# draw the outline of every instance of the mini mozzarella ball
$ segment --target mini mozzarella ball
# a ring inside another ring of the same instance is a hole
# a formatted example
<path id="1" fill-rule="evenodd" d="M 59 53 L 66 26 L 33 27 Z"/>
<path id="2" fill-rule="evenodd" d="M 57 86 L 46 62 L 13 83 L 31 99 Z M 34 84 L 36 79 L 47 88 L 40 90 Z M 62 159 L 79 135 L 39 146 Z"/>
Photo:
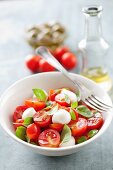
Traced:
<path id="1" fill-rule="evenodd" d="M 59 109 L 58 111 L 53 114 L 52 121 L 54 123 L 67 124 L 71 121 L 71 117 L 69 112 L 63 109 Z"/>
<path id="2" fill-rule="evenodd" d="M 67 90 L 68 89 L 64 89 L 60 92 L 63 94 L 66 94 L 68 96 L 71 101 L 72 102 L 76 102 L 77 101 L 77 97 L 76 94 L 71 91 Z"/>
<path id="3" fill-rule="evenodd" d="M 28 117 L 33 117 L 36 112 L 34 108 L 32 107 L 31 107 L 27 109 L 23 112 L 22 117 L 22 119 L 26 119 Z"/>
<path id="4" fill-rule="evenodd" d="M 61 142 L 60 147 L 65 147 L 72 146 L 76 144 L 75 139 L 72 135 L 70 139 L 68 142 L 62 143 Z"/>

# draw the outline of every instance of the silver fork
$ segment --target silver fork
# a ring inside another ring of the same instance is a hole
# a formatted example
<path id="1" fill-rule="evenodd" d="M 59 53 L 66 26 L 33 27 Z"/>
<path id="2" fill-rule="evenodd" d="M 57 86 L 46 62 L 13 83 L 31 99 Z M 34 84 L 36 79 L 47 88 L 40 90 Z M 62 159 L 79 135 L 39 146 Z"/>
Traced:
<path id="1" fill-rule="evenodd" d="M 58 70 L 64 74 L 65 76 L 66 77 L 75 85 L 78 91 L 81 96 L 81 100 L 87 104 L 89 106 L 101 112 L 105 111 L 106 112 L 110 109 L 112 109 L 113 107 L 113 106 L 111 106 L 102 101 L 101 99 L 93 94 L 91 90 L 90 90 L 84 85 L 77 80 L 73 80 L 69 74 L 69 73 L 52 55 L 46 47 L 42 46 L 38 48 L 37 47 L 36 53 L 42 56 L 44 59 Z"/>

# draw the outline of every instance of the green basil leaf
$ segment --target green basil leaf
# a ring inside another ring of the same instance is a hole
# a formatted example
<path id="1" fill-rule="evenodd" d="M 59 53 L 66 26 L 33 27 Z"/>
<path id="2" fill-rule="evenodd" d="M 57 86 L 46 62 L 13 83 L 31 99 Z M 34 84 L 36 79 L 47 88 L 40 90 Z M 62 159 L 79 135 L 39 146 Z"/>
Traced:
<path id="1" fill-rule="evenodd" d="M 76 120 L 76 116 L 74 111 L 71 109 L 70 108 L 70 112 L 71 118 L 72 120 Z"/>
<path id="2" fill-rule="evenodd" d="M 88 137 L 91 138 L 97 134 L 99 132 L 97 131 L 99 130 L 95 129 L 90 131 L 89 130 Z"/>
<path id="3" fill-rule="evenodd" d="M 71 105 L 71 108 L 74 109 L 78 107 L 78 101 L 75 101 L 77 102 L 73 102 Z"/>
<path id="4" fill-rule="evenodd" d="M 61 143 L 64 143 L 69 141 L 71 137 L 71 131 L 69 127 L 67 127 L 69 126 L 65 124 L 61 133 Z"/>
<path id="5" fill-rule="evenodd" d="M 25 117 L 24 124 L 26 126 L 27 126 L 33 123 L 33 117 L 27 117 L 26 119 Z"/>
<path id="6" fill-rule="evenodd" d="M 29 144 L 30 142 L 30 137 L 29 139 L 27 135 L 26 134 L 26 139 Z"/>
<path id="7" fill-rule="evenodd" d="M 82 136 L 78 138 L 77 143 L 79 144 L 86 141 L 87 139 L 87 137 L 86 136 Z"/>
<path id="8" fill-rule="evenodd" d="M 85 117 L 89 118 L 93 116 L 93 112 L 90 111 L 86 106 L 82 105 L 81 105 L 76 108 L 76 109 L 79 114 Z"/>
<path id="9" fill-rule="evenodd" d="M 51 101 L 47 101 L 46 103 L 46 107 L 54 105 L 53 104 L 53 102 Z"/>
<path id="10" fill-rule="evenodd" d="M 22 126 L 21 126 L 17 127 L 17 128 L 15 133 L 17 137 L 25 141 L 26 141 L 26 128 Z"/>
<path id="11" fill-rule="evenodd" d="M 70 99 L 67 94 L 63 94 L 65 95 L 65 102 L 69 104 L 70 104 Z"/>
<path id="12" fill-rule="evenodd" d="M 35 95 L 39 101 L 46 101 L 47 99 L 47 97 L 44 91 L 44 90 L 36 88 L 37 89 L 32 89 Z"/>
<path id="13" fill-rule="evenodd" d="M 52 115 L 56 112 L 58 111 L 58 104 L 55 106 L 50 110 L 46 112 L 48 115 Z"/>

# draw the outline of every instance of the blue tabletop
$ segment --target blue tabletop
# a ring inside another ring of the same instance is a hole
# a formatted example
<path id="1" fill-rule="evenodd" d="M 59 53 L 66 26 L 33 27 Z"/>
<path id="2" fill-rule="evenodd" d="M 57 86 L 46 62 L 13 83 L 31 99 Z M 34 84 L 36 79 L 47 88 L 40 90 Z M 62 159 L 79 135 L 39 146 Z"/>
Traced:
<path id="1" fill-rule="evenodd" d="M 25 32 L 26 28 L 33 24 L 38 24 L 52 20 L 56 20 L 61 22 L 66 27 L 68 31 L 69 37 L 66 42 L 73 50 L 77 50 L 77 44 L 83 36 L 84 23 L 84 19 L 81 12 L 81 8 L 86 5 L 91 4 L 97 4 L 102 5 L 104 9 L 103 18 L 102 25 L 103 23 L 103 30 L 105 37 L 109 42 L 112 47 L 113 43 L 113 31 L 112 27 L 113 13 L 113 2 L 101 0 L 102 1 L 94 0 L 89 1 L 83 0 L 30 0 L 20 1 L 0 1 L 0 96 L 6 88 L 17 80 L 21 78 L 31 74 L 26 68 L 24 64 L 24 61 L 27 54 L 32 53 L 32 49 L 28 46 L 25 40 L 26 38 Z M 31 152 L 12 139 L 0 128 L 0 170 L 58 170 L 113 170 L 113 142 L 112 138 L 113 134 L 113 121 L 106 132 L 106 133 L 95 142 L 79 152 L 75 154 L 69 156 L 59 157 L 48 157 L 36 154 Z M 112 59 L 112 55 L 109 56 L 109 66 L 112 71 Z M 111 47 L 111 55 L 113 50 Z"/>

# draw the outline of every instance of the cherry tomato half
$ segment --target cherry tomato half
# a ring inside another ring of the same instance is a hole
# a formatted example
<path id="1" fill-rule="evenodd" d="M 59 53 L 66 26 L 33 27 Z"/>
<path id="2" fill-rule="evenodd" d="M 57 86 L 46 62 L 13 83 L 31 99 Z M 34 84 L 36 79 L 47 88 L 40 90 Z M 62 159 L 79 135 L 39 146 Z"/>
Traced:
<path id="1" fill-rule="evenodd" d="M 59 132 L 61 132 L 63 128 L 64 125 L 62 124 L 56 123 L 51 124 L 49 126 L 50 128 L 58 131 Z"/>
<path id="2" fill-rule="evenodd" d="M 77 66 L 77 57 L 72 53 L 68 52 L 64 54 L 61 59 L 61 64 L 67 69 L 72 69 Z"/>
<path id="3" fill-rule="evenodd" d="M 26 132 L 27 133 L 27 137 L 30 139 L 38 139 L 40 132 L 41 132 L 39 127 L 34 123 L 33 123 L 29 125 L 28 126 Z"/>
<path id="4" fill-rule="evenodd" d="M 60 135 L 56 130 L 50 129 L 46 129 L 48 130 L 45 130 L 39 135 L 38 142 L 40 146 L 47 147 L 58 147 L 60 143 Z"/>
<path id="5" fill-rule="evenodd" d="M 49 91 L 49 100 L 54 101 L 55 99 L 56 94 L 57 95 L 55 92 L 55 90 L 51 89 Z"/>
<path id="6" fill-rule="evenodd" d="M 29 99 L 26 99 L 25 101 L 25 105 L 29 107 L 33 107 L 36 111 L 38 111 L 42 109 L 46 106 L 45 102 L 39 101 L 36 99 L 31 99 L 33 98 Z"/>
<path id="7" fill-rule="evenodd" d="M 16 107 L 16 108 L 13 115 L 13 120 L 15 123 L 17 119 L 21 119 L 22 117 L 23 112 L 29 107 L 22 105 L 24 106 L 20 106 Z"/>
<path id="8" fill-rule="evenodd" d="M 84 118 L 78 118 L 78 121 L 77 122 L 73 120 L 68 124 L 72 131 L 72 135 L 75 136 L 80 136 L 84 134 L 87 130 L 87 120 Z"/>
<path id="9" fill-rule="evenodd" d="M 39 70 L 40 72 L 44 72 L 55 71 L 55 68 L 52 66 L 47 62 L 46 61 L 45 59 L 41 59 L 39 62 Z"/>
<path id="10" fill-rule="evenodd" d="M 49 92 L 49 100 L 54 101 L 55 101 L 55 96 L 60 93 L 60 90 L 56 91 L 58 90 L 50 89 Z"/>
<path id="11" fill-rule="evenodd" d="M 13 123 L 15 130 L 18 128 L 16 127 L 23 126 L 23 124 L 24 120 L 22 119 L 17 119 L 16 122 Z"/>
<path id="12" fill-rule="evenodd" d="M 55 101 L 62 106 L 66 106 L 65 107 L 69 106 L 69 103 L 67 103 L 65 98 L 65 94 L 60 94 L 62 93 L 58 94 L 55 96 Z"/>
<path id="13" fill-rule="evenodd" d="M 59 105 L 59 109 L 63 109 L 69 112 L 70 110 L 70 108 L 68 107 L 63 106 Z"/>
<path id="14" fill-rule="evenodd" d="M 54 55 L 56 59 L 60 61 L 64 53 L 69 52 L 69 48 L 67 47 L 59 47 L 54 51 Z"/>
<path id="15" fill-rule="evenodd" d="M 103 124 L 104 121 L 102 116 L 101 113 L 96 113 L 95 112 L 94 117 L 89 118 L 88 121 L 88 129 L 91 130 L 96 129 L 100 129 Z"/>
<path id="16" fill-rule="evenodd" d="M 47 115 L 46 111 L 42 110 L 38 112 L 34 115 L 33 119 L 36 124 L 41 127 L 45 127 L 48 126 L 51 122 L 51 116 L 49 115 Z"/>
<path id="17" fill-rule="evenodd" d="M 29 55 L 28 57 L 27 55 L 26 62 L 26 66 L 33 72 L 38 72 L 39 68 L 39 62 L 41 58 L 40 56 L 36 55 Z"/>

